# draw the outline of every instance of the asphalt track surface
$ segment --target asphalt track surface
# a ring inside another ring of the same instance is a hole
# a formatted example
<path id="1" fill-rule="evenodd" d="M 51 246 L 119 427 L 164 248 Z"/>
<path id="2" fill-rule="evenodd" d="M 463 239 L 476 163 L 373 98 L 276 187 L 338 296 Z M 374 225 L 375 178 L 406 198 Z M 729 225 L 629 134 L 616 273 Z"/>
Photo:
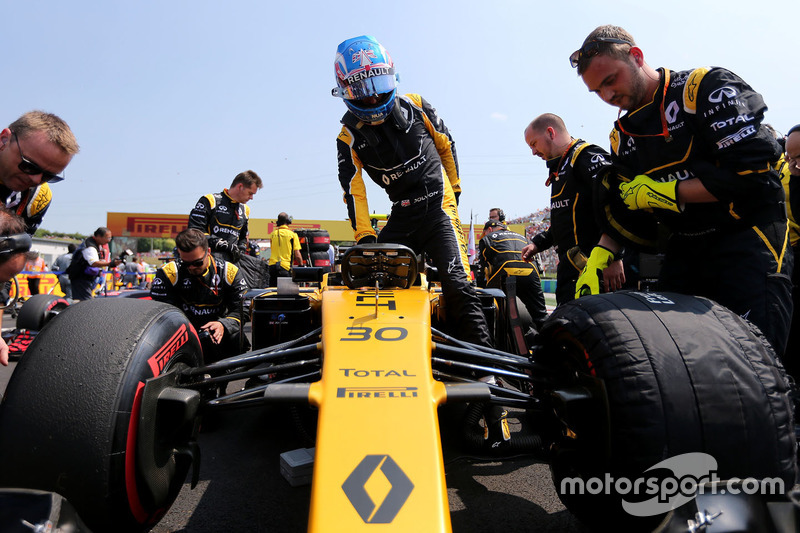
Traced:
<path id="1" fill-rule="evenodd" d="M 310 445 L 299 436 L 285 406 L 270 406 L 253 409 L 229 411 L 218 417 L 211 428 L 205 427 L 198 438 L 202 455 L 199 484 L 192 490 L 187 482 L 173 506 L 152 531 L 153 533 L 306 532 L 311 486 L 292 487 L 280 474 L 279 453 Z M 446 477 L 453 530 L 458 533 L 529 532 L 588 532 L 566 509 L 554 492 L 548 466 L 530 457 L 520 457 L 512 460 L 468 459 L 462 456 L 452 436 L 452 424 L 442 416 L 442 428 L 445 447 Z M 8 367 L 0 367 L 0 392 L 4 390 L 16 364 L 13 360 Z M 14 321 L 6 313 L 2 329 L 14 327 Z M 236 384 L 229 384 L 229 391 L 235 390 Z"/>

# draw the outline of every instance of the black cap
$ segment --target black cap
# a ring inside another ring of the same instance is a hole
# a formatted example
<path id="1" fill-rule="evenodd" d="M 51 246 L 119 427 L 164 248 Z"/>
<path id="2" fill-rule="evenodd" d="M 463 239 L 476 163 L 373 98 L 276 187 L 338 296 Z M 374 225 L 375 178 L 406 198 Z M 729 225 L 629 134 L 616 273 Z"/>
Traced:
<path id="1" fill-rule="evenodd" d="M 792 133 L 800 131 L 800 124 L 798 124 L 791 128 L 786 135 L 787 137 Z"/>

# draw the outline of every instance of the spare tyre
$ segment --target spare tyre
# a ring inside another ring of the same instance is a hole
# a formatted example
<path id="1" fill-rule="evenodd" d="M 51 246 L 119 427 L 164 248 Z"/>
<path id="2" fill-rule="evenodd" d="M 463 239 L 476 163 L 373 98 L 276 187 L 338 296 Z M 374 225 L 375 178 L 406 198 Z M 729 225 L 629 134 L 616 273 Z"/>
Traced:
<path id="1" fill-rule="evenodd" d="M 672 456 L 699 451 L 715 458 L 717 478 L 780 478 L 787 490 L 792 487 L 797 473 L 793 416 L 786 373 L 773 350 L 758 329 L 729 310 L 705 298 L 669 293 L 646 293 L 623 291 L 611 294 L 584 297 L 557 308 L 543 326 L 540 338 L 541 353 L 536 360 L 564 370 L 559 379 L 561 388 L 574 394 L 581 379 L 598 381 L 592 409 L 607 416 L 594 416 L 594 421 L 581 420 L 580 410 L 561 409 L 558 414 L 564 425 L 564 437 L 557 444 L 551 466 L 556 490 L 567 508 L 583 521 L 596 523 L 598 517 L 628 521 L 633 519 L 621 503 L 637 498 L 611 490 L 609 494 L 566 494 L 564 481 L 605 477 L 637 479 L 649 468 Z M 659 517 L 644 518 L 652 526 Z"/>
<path id="2" fill-rule="evenodd" d="M 303 231 L 302 236 L 298 231 L 298 236 L 300 240 L 301 248 L 311 252 L 324 252 L 328 250 L 330 243 L 330 238 L 327 230 L 319 229 L 307 229 Z"/>
<path id="3" fill-rule="evenodd" d="M 315 267 L 322 267 L 324 270 L 324 272 L 330 272 L 332 267 L 329 256 L 327 252 L 311 252 L 310 262 L 310 266 Z"/>

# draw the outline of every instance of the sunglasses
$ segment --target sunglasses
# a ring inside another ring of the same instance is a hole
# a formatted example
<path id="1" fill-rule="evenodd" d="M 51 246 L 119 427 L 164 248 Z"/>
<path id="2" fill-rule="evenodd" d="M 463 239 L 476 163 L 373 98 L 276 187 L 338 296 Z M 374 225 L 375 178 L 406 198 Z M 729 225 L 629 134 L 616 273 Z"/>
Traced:
<path id="1" fill-rule="evenodd" d="M 572 68 L 577 68 L 580 61 L 583 57 L 590 58 L 598 54 L 600 46 L 604 44 L 626 44 L 632 47 L 632 43 L 623 39 L 607 37 L 598 37 L 585 44 L 579 49 L 572 53 L 569 58 L 570 63 Z"/>
<path id="2" fill-rule="evenodd" d="M 12 132 L 16 140 L 21 161 L 18 165 L 18 169 L 26 175 L 41 175 L 43 182 L 55 183 L 63 180 L 65 176 L 60 176 L 44 170 L 38 165 L 25 157 L 22 152 L 16 132 Z"/>
<path id="3" fill-rule="evenodd" d="M 187 268 L 192 267 L 202 267 L 207 256 L 209 252 L 206 250 L 205 254 L 200 258 L 190 261 L 182 261 L 181 265 Z"/>

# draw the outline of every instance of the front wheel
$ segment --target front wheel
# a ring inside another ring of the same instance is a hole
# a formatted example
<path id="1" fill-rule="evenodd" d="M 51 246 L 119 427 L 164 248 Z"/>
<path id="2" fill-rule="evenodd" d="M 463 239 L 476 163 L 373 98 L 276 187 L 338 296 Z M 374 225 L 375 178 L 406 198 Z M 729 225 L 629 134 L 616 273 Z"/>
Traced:
<path id="1" fill-rule="evenodd" d="M 671 457 L 698 451 L 710 455 L 717 461 L 716 475 L 721 479 L 742 478 L 779 478 L 787 489 L 793 485 L 796 473 L 794 430 L 786 376 L 776 354 L 757 329 L 731 311 L 705 298 L 676 294 L 621 291 L 611 294 L 584 297 L 559 307 L 543 325 L 542 336 L 546 344 L 540 362 L 566 368 L 556 410 L 564 426 L 564 438 L 559 442 L 551 466 L 557 491 L 568 509 L 584 521 L 596 524 L 599 517 L 624 523 L 642 509 L 633 493 L 623 492 L 625 484 L 603 487 L 601 493 L 574 493 L 565 489 L 607 478 L 646 479 L 645 470 Z M 659 519 L 654 513 L 635 526 L 639 531 Z M 647 500 L 649 496 L 639 493 L 639 500 Z M 586 390 L 593 393 L 578 401 Z"/>
<path id="2" fill-rule="evenodd" d="M 166 512 L 179 492 L 191 464 L 179 456 L 173 443 L 155 452 L 163 458 L 156 473 L 140 448 L 140 426 L 143 392 L 147 379 L 173 372 L 180 367 L 202 365 L 202 353 L 196 333 L 180 310 L 170 305 L 145 300 L 108 298 L 83 302 L 68 307 L 35 338 L 11 378 L 0 411 L 0 453 L 5 461 L 0 473 L 0 486 L 38 489 L 60 493 L 70 501 L 91 530 L 137 532 L 149 530 Z M 159 476 L 165 490 L 151 491 L 153 476 Z M 147 448 L 152 452 L 160 443 L 156 434 Z"/>
<path id="3" fill-rule="evenodd" d="M 30 331 L 40 331 L 46 323 L 71 304 L 67 299 L 55 295 L 45 294 L 38 294 L 30 297 L 23 305 L 19 312 L 16 323 L 17 329 L 24 329 Z"/>

